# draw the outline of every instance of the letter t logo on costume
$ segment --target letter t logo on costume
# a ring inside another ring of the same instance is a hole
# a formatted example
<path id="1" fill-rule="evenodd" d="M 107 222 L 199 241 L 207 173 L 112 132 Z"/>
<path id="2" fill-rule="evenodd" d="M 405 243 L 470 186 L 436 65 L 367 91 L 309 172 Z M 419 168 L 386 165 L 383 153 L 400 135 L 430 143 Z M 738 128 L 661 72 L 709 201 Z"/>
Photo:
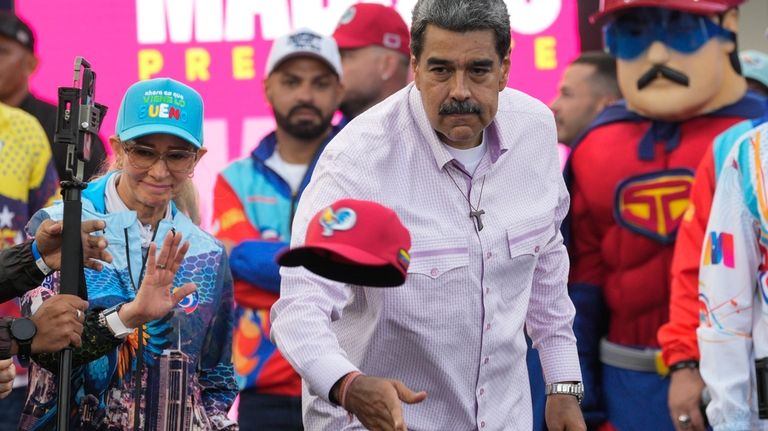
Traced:
<path id="1" fill-rule="evenodd" d="M 710 232 L 705 246 L 704 255 L 704 265 L 715 265 L 722 264 L 729 268 L 735 268 L 734 245 L 733 234 L 725 233 Z"/>

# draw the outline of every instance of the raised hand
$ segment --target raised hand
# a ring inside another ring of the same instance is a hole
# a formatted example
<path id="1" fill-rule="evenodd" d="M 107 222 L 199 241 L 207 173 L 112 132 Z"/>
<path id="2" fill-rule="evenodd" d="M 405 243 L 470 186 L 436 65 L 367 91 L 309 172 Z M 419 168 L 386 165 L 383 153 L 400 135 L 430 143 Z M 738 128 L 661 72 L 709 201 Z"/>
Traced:
<path id="1" fill-rule="evenodd" d="M 135 328 L 149 321 L 161 318 L 171 311 L 181 300 L 196 290 L 195 283 L 188 283 L 175 290 L 173 288 L 173 281 L 177 272 L 180 267 L 189 248 L 189 242 L 182 243 L 182 234 L 170 231 L 166 234 L 160 253 L 156 257 L 156 243 L 150 243 L 144 276 L 135 299 L 122 307 L 119 312 L 120 319 L 128 328 Z"/>
<path id="2" fill-rule="evenodd" d="M 400 401 L 410 404 L 418 403 L 427 398 L 427 392 L 414 392 L 400 381 L 362 375 L 353 380 L 350 384 L 345 399 L 345 407 L 358 418 L 367 429 L 387 431 L 406 431 L 407 429 Z"/>

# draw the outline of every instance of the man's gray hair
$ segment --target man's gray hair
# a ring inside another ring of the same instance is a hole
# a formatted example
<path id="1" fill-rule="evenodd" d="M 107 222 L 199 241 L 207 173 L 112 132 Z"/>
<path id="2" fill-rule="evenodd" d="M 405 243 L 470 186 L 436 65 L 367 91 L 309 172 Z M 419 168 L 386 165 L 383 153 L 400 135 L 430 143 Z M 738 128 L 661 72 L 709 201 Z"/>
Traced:
<path id="1" fill-rule="evenodd" d="M 511 35 L 509 15 L 504 0 L 419 0 L 414 7 L 412 16 L 411 35 L 411 51 L 417 60 L 419 59 L 424 47 L 424 35 L 429 24 L 447 30 L 460 33 L 475 31 L 492 30 L 495 36 L 497 54 L 501 60 L 509 54 L 511 41 Z"/>

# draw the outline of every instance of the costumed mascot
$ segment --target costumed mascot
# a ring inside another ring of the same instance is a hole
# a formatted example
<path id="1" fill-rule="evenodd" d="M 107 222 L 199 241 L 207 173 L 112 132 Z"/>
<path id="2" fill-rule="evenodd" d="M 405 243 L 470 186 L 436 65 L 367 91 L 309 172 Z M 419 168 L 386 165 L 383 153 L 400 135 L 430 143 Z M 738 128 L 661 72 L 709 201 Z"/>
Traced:
<path id="1" fill-rule="evenodd" d="M 716 135 L 741 120 L 762 116 L 765 104 L 759 97 L 749 93 L 738 62 L 736 40 L 738 13 L 736 7 L 745 0 L 602 0 L 599 12 L 591 20 L 604 25 L 605 42 L 609 52 L 617 58 L 618 79 L 625 100 L 604 110 L 576 144 L 566 171 L 572 198 L 568 248 L 572 257 L 570 290 L 577 312 L 574 328 L 578 341 L 587 395 L 582 406 L 588 423 L 618 430 L 675 430 L 667 408 L 668 381 L 656 334 L 669 315 L 670 273 L 676 230 L 686 209 L 695 170 Z"/>

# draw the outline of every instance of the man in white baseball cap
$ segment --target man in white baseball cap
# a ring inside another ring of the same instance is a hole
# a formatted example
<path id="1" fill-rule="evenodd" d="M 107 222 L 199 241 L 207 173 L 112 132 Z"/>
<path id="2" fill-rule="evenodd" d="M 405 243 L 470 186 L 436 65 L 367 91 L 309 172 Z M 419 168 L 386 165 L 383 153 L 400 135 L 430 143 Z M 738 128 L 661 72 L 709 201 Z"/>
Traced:
<path id="1" fill-rule="evenodd" d="M 273 111 L 276 122 L 276 130 L 263 138 L 250 155 L 227 166 L 218 176 L 214 193 L 214 234 L 224 242 L 231 255 L 230 265 L 235 282 L 235 294 L 238 306 L 233 344 L 233 360 L 240 384 L 239 421 L 242 429 L 293 431 L 302 430 L 301 393 L 301 380 L 269 339 L 269 310 L 278 297 L 280 286 L 279 268 L 274 257 L 290 242 L 292 220 L 298 200 L 312 173 L 317 158 L 339 129 L 330 124 L 342 98 L 340 55 L 335 40 L 306 29 L 300 29 L 275 40 L 266 65 L 264 91 Z"/>

